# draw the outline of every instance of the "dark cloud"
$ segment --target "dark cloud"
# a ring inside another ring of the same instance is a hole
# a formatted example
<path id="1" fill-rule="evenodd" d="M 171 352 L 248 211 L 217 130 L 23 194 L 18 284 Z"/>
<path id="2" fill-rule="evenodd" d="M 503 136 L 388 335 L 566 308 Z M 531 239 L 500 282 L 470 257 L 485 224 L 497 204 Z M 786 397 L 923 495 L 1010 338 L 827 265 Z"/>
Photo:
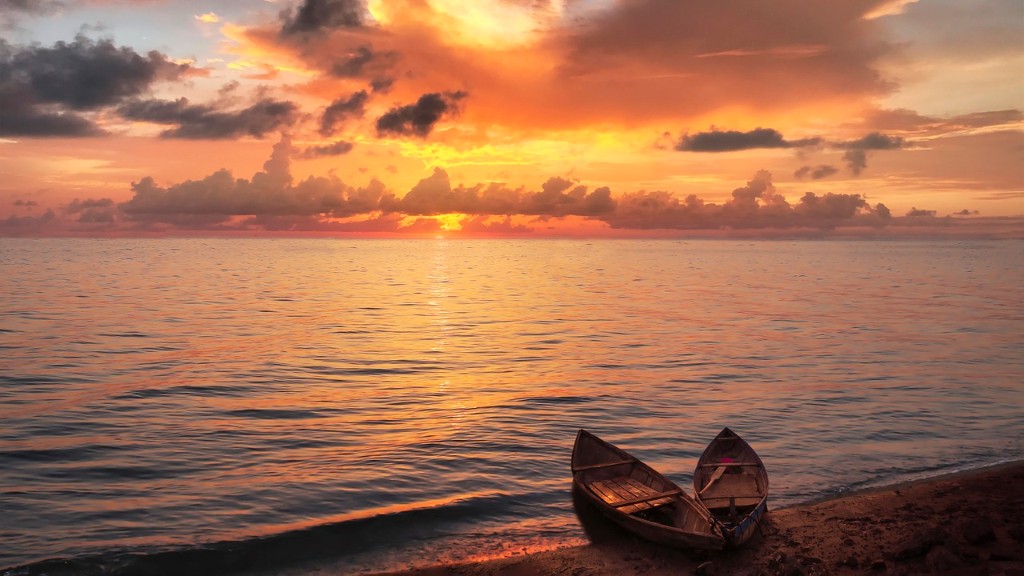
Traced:
<path id="1" fill-rule="evenodd" d="M 911 218 L 932 218 L 937 215 L 937 211 L 933 210 L 919 209 L 913 207 L 906 213 L 906 217 Z"/>
<path id="2" fill-rule="evenodd" d="M 384 93 L 389 92 L 394 83 L 394 79 L 387 77 L 373 79 L 370 84 L 372 91 L 376 93 Z"/>
<path id="3" fill-rule="evenodd" d="M 846 164 L 851 173 L 855 176 L 859 176 L 862 171 L 867 168 L 867 153 L 862 149 L 853 149 L 845 151 L 842 158 Z"/>
<path id="4" fill-rule="evenodd" d="M 21 16 L 39 16 L 53 13 L 64 7 L 64 2 L 57 0 L 0 0 L 0 29 L 8 29 L 17 27 Z"/>
<path id="5" fill-rule="evenodd" d="M 779 131 L 768 128 L 758 128 L 747 132 L 712 130 L 708 132 L 684 135 L 675 146 L 675 150 L 697 152 L 722 152 L 761 148 L 791 148 L 817 145 L 821 143 L 821 138 L 810 138 L 791 141 L 785 140 Z"/>
<path id="6" fill-rule="evenodd" d="M 185 97 L 174 100 L 136 100 L 127 102 L 118 107 L 118 113 L 125 119 L 177 126 L 161 133 L 161 137 L 192 139 L 224 139 L 248 136 L 260 138 L 279 129 L 293 125 L 298 115 L 298 108 L 293 102 L 264 99 L 244 109 L 232 111 L 223 111 L 210 104 L 193 105 Z"/>
<path id="7" fill-rule="evenodd" d="M 341 78 L 352 78 L 381 77 L 379 81 L 386 81 L 386 77 L 389 71 L 397 61 L 399 56 L 396 51 L 386 51 L 378 52 L 373 50 L 372 46 L 363 45 L 357 47 L 342 59 L 333 61 L 328 70 L 330 75 Z"/>
<path id="8" fill-rule="evenodd" d="M 368 94 L 364 91 L 359 91 L 346 98 L 340 98 L 335 100 L 325 109 L 321 119 L 320 133 L 325 136 L 329 136 L 334 134 L 338 128 L 338 125 L 351 118 L 361 118 L 365 112 L 365 105 L 368 99 Z"/>
<path id="9" fill-rule="evenodd" d="M 334 156 L 346 154 L 352 150 L 354 146 L 351 142 L 343 141 L 337 141 L 331 144 L 322 146 L 314 146 L 304 149 L 301 155 L 304 159 L 328 156 Z"/>
<path id="10" fill-rule="evenodd" d="M 34 15 L 48 14 L 56 11 L 64 7 L 64 2 L 56 0 L 0 0 L 0 13 L 6 15 L 19 12 Z"/>
<path id="11" fill-rule="evenodd" d="M 9 136 L 52 137 L 80 137 L 101 135 L 105 132 L 87 118 L 71 112 L 51 111 L 47 107 L 35 106 L 26 106 L 25 102 L 7 98 L 0 93 L 0 135 Z"/>
<path id="12" fill-rule="evenodd" d="M 415 104 L 406 105 L 393 108 L 378 119 L 376 125 L 377 131 L 382 134 L 407 135 L 426 137 L 432 130 L 434 125 L 445 115 L 457 112 L 457 102 L 468 95 L 464 92 L 431 93 L 422 95 Z"/>
<path id="13" fill-rule="evenodd" d="M 4 43 L 0 45 L 0 94 L 13 95 L 29 99 L 30 103 L 58 104 L 77 111 L 92 110 L 117 103 L 126 98 L 140 95 L 158 80 L 175 80 L 191 70 L 188 64 L 175 64 L 160 52 L 152 51 L 144 56 L 127 47 L 116 47 L 111 40 L 94 41 L 79 34 L 72 43 L 58 42 L 51 48 L 37 46 L 25 47 L 12 47 Z"/>
<path id="14" fill-rule="evenodd" d="M 72 43 L 58 42 L 51 47 L 33 46 L 13 46 L 0 39 L 0 117 L 0 134 L 28 136 L 88 136 L 101 134 L 102 130 L 83 113 L 99 110 L 144 93 L 156 82 L 177 79 L 189 73 L 191 69 L 187 64 L 175 64 L 158 52 L 152 51 L 144 56 L 127 47 L 117 47 L 109 40 L 94 41 L 79 34 Z"/>
<path id="15" fill-rule="evenodd" d="M 304 0 L 297 9 L 283 11 L 280 16 L 282 23 L 281 34 L 286 35 L 313 33 L 336 28 L 354 28 L 362 26 L 365 10 L 362 2 L 358 0 Z"/>
<path id="16" fill-rule="evenodd" d="M 14 201 L 14 206 L 25 207 L 33 207 L 38 206 L 38 202 L 33 200 L 23 200 L 19 199 Z"/>
<path id="17" fill-rule="evenodd" d="M 800 179 L 810 178 L 815 180 L 825 178 L 838 172 L 838 169 L 830 165 L 819 165 L 817 166 L 803 166 L 794 172 L 794 176 Z"/>
<path id="18" fill-rule="evenodd" d="M 833 143 L 834 147 L 847 150 L 843 155 L 843 160 L 853 175 L 858 176 L 867 166 L 867 150 L 891 150 L 903 148 L 907 145 L 903 138 L 890 136 L 878 132 L 874 132 L 856 140 Z"/>
<path id="19" fill-rule="evenodd" d="M 856 140 L 835 143 L 834 146 L 838 148 L 857 150 L 889 150 L 903 148 L 905 144 L 904 138 L 891 136 L 876 132 L 872 132 L 861 138 Z"/>
<path id="20" fill-rule="evenodd" d="M 796 140 L 786 140 L 779 131 L 768 128 L 758 128 L 748 132 L 716 130 L 684 135 L 675 146 L 675 150 L 693 152 L 722 152 L 771 148 L 800 148 L 810 146 L 825 146 L 844 150 L 843 160 L 854 175 L 859 175 L 867 166 L 867 150 L 893 150 L 907 147 L 909 144 L 901 137 L 887 135 L 877 132 L 872 132 L 858 139 L 848 141 L 826 142 L 823 138 L 815 137 Z M 793 174 L 798 178 L 820 179 L 834 174 L 838 171 L 832 166 L 820 165 L 816 167 L 803 166 Z"/>

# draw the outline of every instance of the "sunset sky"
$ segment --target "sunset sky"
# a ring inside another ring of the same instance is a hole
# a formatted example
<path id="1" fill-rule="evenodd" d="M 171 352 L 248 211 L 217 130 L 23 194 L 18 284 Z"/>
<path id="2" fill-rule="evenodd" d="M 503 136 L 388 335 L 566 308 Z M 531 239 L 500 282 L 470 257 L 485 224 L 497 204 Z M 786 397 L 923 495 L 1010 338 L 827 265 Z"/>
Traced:
<path id="1" fill-rule="evenodd" d="M 918 230 L 1024 237 L 1024 4 L 1018 0 L 479 0 L 233 0 L 174 2 L 167 0 L 0 0 L 0 235 L 262 233 L 662 236 L 715 233 L 778 234 Z"/>

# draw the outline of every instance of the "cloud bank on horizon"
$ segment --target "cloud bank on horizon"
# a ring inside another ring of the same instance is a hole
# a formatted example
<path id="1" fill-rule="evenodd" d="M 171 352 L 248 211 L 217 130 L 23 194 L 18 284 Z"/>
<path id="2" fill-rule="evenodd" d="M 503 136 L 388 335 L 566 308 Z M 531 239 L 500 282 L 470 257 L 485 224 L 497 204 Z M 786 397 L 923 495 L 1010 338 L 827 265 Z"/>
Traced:
<path id="1" fill-rule="evenodd" d="M 484 0 L 470 8 L 445 0 L 299 0 L 244 7 L 228 2 L 207 2 L 201 11 L 162 0 L 68 0 L 42 2 L 2 1 L 0 51 L 0 168 L 13 176 L 0 185 L 0 234 L 261 230 L 428 232 L 434 229 L 503 233 L 639 230 L 878 229 L 908 218 L 1024 216 L 1024 148 L 1022 142 L 1024 87 L 993 72 L 1020 70 L 1024 44 L 1012 20 L 1024 17 L 1024 6 L 1011 1 L 801 0 L 767 5 L 758 0 L 721 4 L 692 1 Z M 951 50 L 928 25 L 957 22 L 961 50 Z M 166 25 L 137 34 L 122 28 L 130 21 L 143 28 L 155 16 Z M 233 177 L 264 159 L 272 145 L 271 157 L 251 179 Z"/>

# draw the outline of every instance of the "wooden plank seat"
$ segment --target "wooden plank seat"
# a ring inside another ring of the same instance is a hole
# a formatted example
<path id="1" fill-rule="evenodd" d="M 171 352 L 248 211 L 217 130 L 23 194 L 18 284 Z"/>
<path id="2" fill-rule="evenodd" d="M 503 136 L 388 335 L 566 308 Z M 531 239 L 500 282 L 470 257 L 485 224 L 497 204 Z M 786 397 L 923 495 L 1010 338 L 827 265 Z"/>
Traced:
<path id="1" fill-rule="evenodd" d="M 700 494 L 701 499 L 708 508 L 718 508 L 732 505 L 741 507 L 756 505 L 762 497 L 761 490 L 757 483 L 756 477 L 749 474 L 726 474 L 717 478 L 714 483 L 709 483 Z"/>
<path id="2" fill-rule="evenodd" d="M 644 510 L 656 508 L 671 503 L 676 495 L 680 494 L 681 490 L 673 490 L 662 492 L 644 484 L 633 478 L 626 476 L 620 476 L 591 482 L 586 485 L 605 502 L 627 514 L 632 514 Z"/>

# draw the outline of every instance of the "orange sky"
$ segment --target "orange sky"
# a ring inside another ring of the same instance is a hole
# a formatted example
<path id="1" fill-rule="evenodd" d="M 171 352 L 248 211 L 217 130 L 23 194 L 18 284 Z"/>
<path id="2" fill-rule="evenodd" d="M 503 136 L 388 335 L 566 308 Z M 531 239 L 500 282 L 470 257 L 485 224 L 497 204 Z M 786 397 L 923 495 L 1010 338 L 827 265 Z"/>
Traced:
<path id="1" fill-rule="evenodd" d="M 0 235 L 226 233 L 609 235 L 787 235 L 924 233 L 1021 236 L 1024 208 L 1024 5 L 1014 0 L 803 0 L 710 2 L 683 0 L 386 0 L 217 1 L 69 0 L 5 3 L 0 23 Z"/>

